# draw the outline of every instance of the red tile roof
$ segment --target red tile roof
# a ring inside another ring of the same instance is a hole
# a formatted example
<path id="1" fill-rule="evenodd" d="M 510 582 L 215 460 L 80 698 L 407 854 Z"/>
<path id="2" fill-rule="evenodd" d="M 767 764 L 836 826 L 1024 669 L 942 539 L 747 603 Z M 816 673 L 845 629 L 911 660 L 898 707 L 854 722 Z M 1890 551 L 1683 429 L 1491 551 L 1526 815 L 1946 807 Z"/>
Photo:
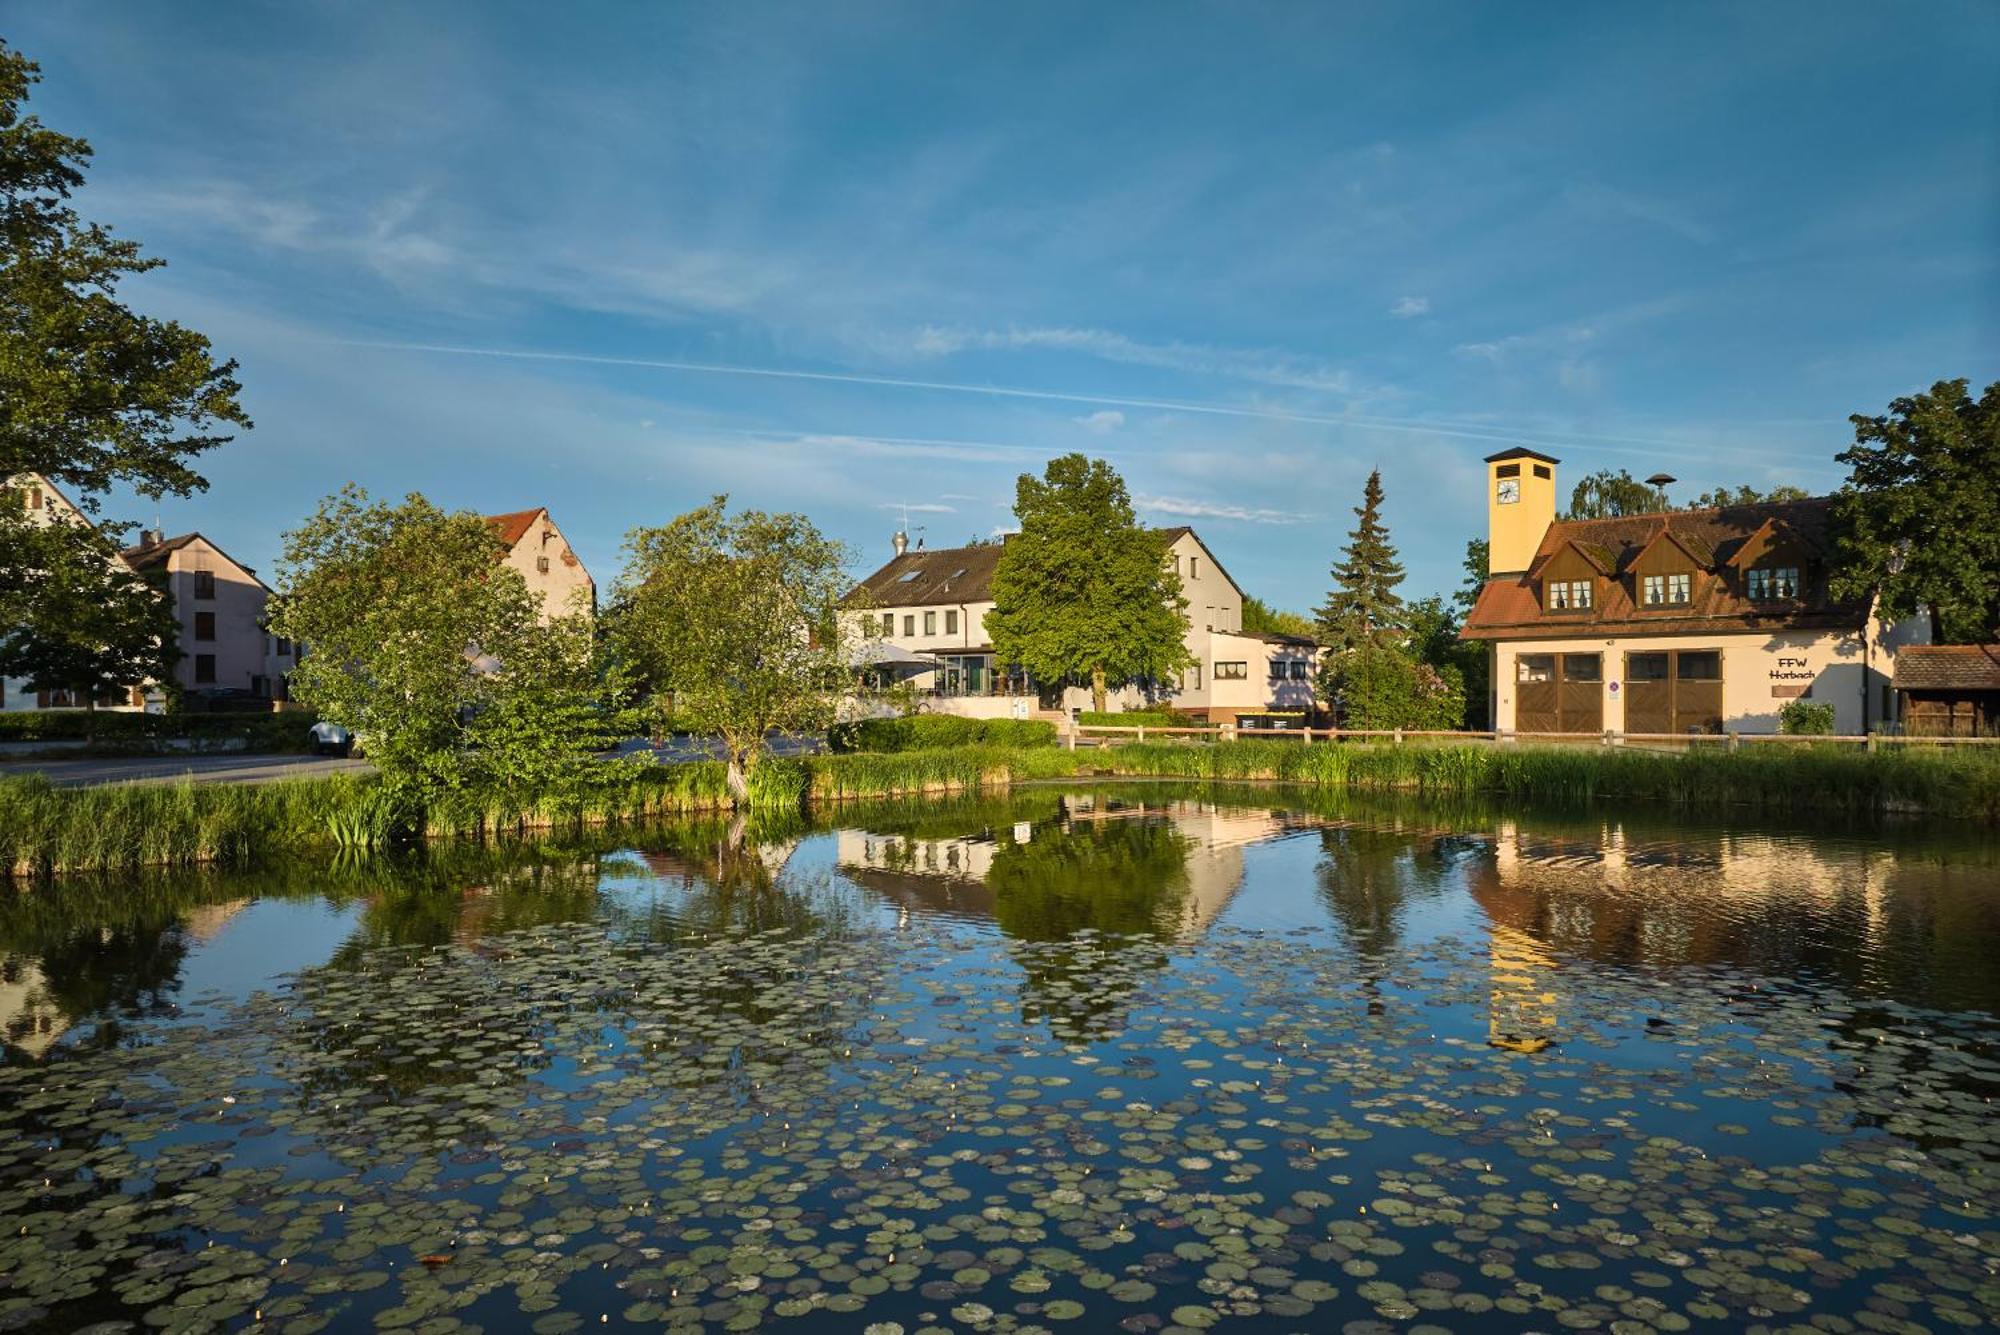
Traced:
<path id="1" fill-rule="evenodd" d="M 1866 618 L 1866 602 L 1830 600 L 1825 593 L 1823 571 L 1809 567 L 1801 572 L 1806 597 L 1784 606 L 1750 602 L 1724 573 L 1748 541 L 1773 520 L 1805 546 L 1814 562 L 1823 562 L 1827 550 L 1830 497 L 1808 500 L 1551 523 L 1526 574 L 1489 580 L 1481 591 L 1462 633 L 1464 639 L 1493 640 L 1580 636 L 1711 633 L 1751 633 L 1793 629 L 1859 629 Z M 1695 580 L 1691 603 L 1669 608 L 1640 608 L 1628 572 L 1640 554 L 1660 540 L 1677 544 L 1704 574 Z M 1608 577 L 1598 584 L 1594 607 L 1581 611 L 1547 611 L 1542 600 L 1540 576 L 1549 561 L 1569 544 Z"/>
<path id="2" fill-rule="evenodd" d="M 1901 690 L 2000 691 L 2000 644 L 1983 645 L 1915 646 L 1902 649 L 1895 657 L 1894 688 Z"/>
<path id="3" fill-rule="evenodd" d="M 485 523 L 494 530 L 497 537 L 510 549 L 519 543 L 526 535 L 536 519 L 547 511 L 545 506 L 534 509 L 485 517 Z"/>

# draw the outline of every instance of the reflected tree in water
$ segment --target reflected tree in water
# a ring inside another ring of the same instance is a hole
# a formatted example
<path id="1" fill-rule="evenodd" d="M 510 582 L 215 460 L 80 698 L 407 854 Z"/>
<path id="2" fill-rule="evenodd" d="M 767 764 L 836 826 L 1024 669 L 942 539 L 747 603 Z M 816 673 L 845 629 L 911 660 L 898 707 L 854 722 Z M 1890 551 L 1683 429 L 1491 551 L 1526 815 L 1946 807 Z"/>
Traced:
<path id="1" fill-rule="evenodd" d="M 1005 838 L 997 850 L 987 880 L 995 895 L 995 916 L 1003 932 L 1022 946 L 1014 952 L 1024 971 L 1022 1012 L 1025 1021 L 1046 1021 L 1056 1036 L 1075 1042 L 1099 1040 L 1122 1029 L 1121 1009 L 1147 973 L 1165 965 L 1161 944 L 1171 938 L 1181 904 L 1189 892 L 1187 864 L 1191 843 L 1162 813 L 1140 811 L 1036 825 L 1027 841 Z"/>

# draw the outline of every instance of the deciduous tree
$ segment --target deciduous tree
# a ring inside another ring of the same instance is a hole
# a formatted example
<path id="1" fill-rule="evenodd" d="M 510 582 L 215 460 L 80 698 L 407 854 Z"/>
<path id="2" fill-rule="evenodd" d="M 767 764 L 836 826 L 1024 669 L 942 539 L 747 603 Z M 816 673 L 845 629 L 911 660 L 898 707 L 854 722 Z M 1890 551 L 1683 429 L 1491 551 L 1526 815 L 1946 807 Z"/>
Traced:
<path id="1" fill-rule="evenodd" d="M 95 494 L 122 482 L 143 495 L 186 494 L 207 485 L 191 466 L 192 458 L 231 439 L 218 427 L 251 425 L 237 400 L 236 362 L 215 362 L 205 337 L 179 324 L 138 314 L 117 299 L 121 280 L 162 264 L 100 225 L 83 221 L 69 202 L 93 151 L 85 141 L 47 128 L 23 106 L 40 72 L 35 64 L 0 43 L 0 480 L 29 471 L 68 486 L 86 509 L 96 510 Z"/>
<path id="2" fill-rule="evenodd" d="M 709 504 L 680 516 L 665 526 L 635 529 L 626 537 L 626 564 L 614 594 L 606 628 L 614 653 L 650 689 L 656 709 L 670 707 L 675 726 L 720 736 L 725 749 L 730 790 L 740 805 L 751 796 L 750 777 L 772 732 L 816 732 L 832 723 L 855 686 L 853 633 L 837 614 L 848 585 L 849 550 L 821 534 L 803 515 L 749 511 L 730 517 L 724 495 Z"/>
<path id="3" fill-rule="evenodd" d="M 502 563 L 503 547 L 484 519 L 468 512 L 446 513 L 415 493 L 398 505 L 370 501 L 365 491 L 351 486 L 324 501 L 315 515 L 285 536 L 271 620 L 274 632 L 300 642 L 302 654 L 290 680 L 294 696 L 354 732 L 396 796 L 430 804 L 462 791 L 536 802 L 598 776 L 603 768 L 591 757 L 611 742 L 614 721 L 600 698 L 590 621 L 581 608 L 543 623 L 540 603 L 518 572 Z"/>
<path id="4" fill-rule="evenodd" d="M 1632 477 L 1626 469 L 1615 471 L 1601 470 L 1579 480 L 1575 485 L 1566 519 L 1594 519 L 1654 513 L 1667 507 L 1662 490 Z"/>
<path id="5" fill-rule="evenodd" d="M 0 548 L 7 556 L 0 564 L 0 675 L 25 679 L 31 689 L 72 690 L 82 694 L 87 708 L 144 682 L 168 682 L 177 653 L 175 616 L 169 599 L 147 584 L 122 561 L 115 541 L 89 524 L 59 520 L 40 524 L 9 505 L 0 516 Z"/>
<path id="6" fill-rule="evenodd" d="M 986 622 L 999 662 L 1019 664 L 1046 686 L 1078 679 L 1089 682 L 1095 710 L 1104 710 L 1110 686 L 1169 677 L 1193 661 L 1184 644 L 1189 625 L 1179 577 L 1167 565 L 1168 539 L 1139 525 L 1122 478 L 1106 462 L 1074 453 L 1050 461 L 1040 479 L 1025 473 L 1018 478 L 1015 511 L 1022 530 L 1005 544 L 991 584 L 995 605 Z"/>
<path id="7" fill-rule="evenodd" d="M 1747 484 L 1733 489 L 1718 486 L 1697 497 L 1689 508 L 1723 508 L 1795 501 L 1809 499 L 1810 493 L 1803 489 L 1792 485 L 1779 485 L 1762 491 Z"/>
<path id="8" fill-rule="evenodd" d="M 1929 608 L 1937 640 L 1988 641 L 2000 636 L 2000 380 L 1992 384 L 1974 401 L 1966 379 L 1939 381 L 1928 392 L 1893 400 L 1885 416 L 1852 415 L 1856 443 L 1837 457 L 1851 472 L 1835 501 L 1836 557 L 1831 584 L 1836 596 L 1856 598 L 1879 592 L 1883 616 L 1904 617 Z"/>
<path id="9" fill-rule="evenodd" d="M 1312 620 L 1300 613 L 1274 609 L 1255 596 L 1244 595 L 1241 626 L 1245 632 L 1252 633 L 1292 635 L 1311 638 L 1317 630 Z"/>

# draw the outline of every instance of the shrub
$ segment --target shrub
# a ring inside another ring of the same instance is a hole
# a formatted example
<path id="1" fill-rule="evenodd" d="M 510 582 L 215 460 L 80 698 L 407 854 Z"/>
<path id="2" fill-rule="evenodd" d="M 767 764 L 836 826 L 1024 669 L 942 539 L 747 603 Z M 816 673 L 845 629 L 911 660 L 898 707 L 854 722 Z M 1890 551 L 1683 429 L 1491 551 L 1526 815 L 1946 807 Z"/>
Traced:
<path id="1" fill-rule="evenodd" d="M 0 741 L 26 742 L 88 740 L 105 749 L 152 750 L 170 742 L 190 742 L 195 749 L 219 748 L 238 741 L 249 752 L 293 752 L 305 750 L 316 716 L 308 711 L 200 714 L 151 714 L 139 712 L 62 710 L 0 713 Z"/>
<path id="2" fill-rule="evenodd" d="M 946 715 L 912 715 L 899 718 L 863 720 L 834 726 L 829 731 L 829 744 L 834 751 L 884 753 L 975 746 L 1038 747 L 1055 745 L 1057 734 L 1053 724 L 1043 720 L 977 719 Z"/>
<path id="3" fill-rule="evenodd" d="M 1779 712 L 1779 727 L 1781 733 L 1799 735 L 1831 735 L 1835 730 L 1835 708 L 1833 704 L 1802 699 L 1794 699 L 1786 703 Z"/>
<path id="4" fill-rule="evenodd" d="M 1330 658 L 1321 672 L 1321 693 L 1338 703 L 1344 728 L 1450 730 L 1464 727 L 1465 694 L 1462 676 L 1455 666 L 1438 667 L 1415 660 L 1394 648 L 1367 644 Z"/>
<path id="5" fill-rule="evenodd" d="M 1104 711 L 1080 711 L 1078 723 L 1083 726 L 1162 727 L 1208 727 L 1205 721 L 1183 711 L 1167 708 L 1120 712 Z"/>

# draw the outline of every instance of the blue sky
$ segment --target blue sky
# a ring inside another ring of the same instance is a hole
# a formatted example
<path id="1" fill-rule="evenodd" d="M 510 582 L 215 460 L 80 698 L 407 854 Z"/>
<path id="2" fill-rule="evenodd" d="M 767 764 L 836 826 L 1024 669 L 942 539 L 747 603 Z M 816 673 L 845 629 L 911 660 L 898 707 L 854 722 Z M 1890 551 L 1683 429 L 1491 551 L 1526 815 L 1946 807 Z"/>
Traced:
<path id="1" fill-rule="evenodd" d="M 905 504 L 934 547 L 1007 525 L 1015 475 L 1069 449 L 1111 458 L 1155 521 L 1193 523 L 1249 592 L 1300 610 L 1318 603 L 1367 471 L 1380 466 L 1411 595 L 1454 586 L 1465 538 L 1484 532 L 1483 454 L 1524 443 L 1560 456 L 1565 481 L 1607 465 L 1713 483 L 1837 485 L 1847 416 L 1947 377 L 2000 378 L 2000 7 L 1989 3 L 1121 5 L 103 3 L 13 8 L 5 36 L 45 67 L 34 109 L 98 150 L 80 206 L 170 262 L 128 289 L 135 302 L 198 327 L 241 366 L 255 429 L 210 459 L 211 493 L 164 507 L 169 530 L 202 529 L 243 560 L 269 566 L 281 531 L 345 481 L 490 512 L 547 504 L 605 586 L 624 534 L 726 491 L 738 505 L 803 510 L 875 565 Z"/>

